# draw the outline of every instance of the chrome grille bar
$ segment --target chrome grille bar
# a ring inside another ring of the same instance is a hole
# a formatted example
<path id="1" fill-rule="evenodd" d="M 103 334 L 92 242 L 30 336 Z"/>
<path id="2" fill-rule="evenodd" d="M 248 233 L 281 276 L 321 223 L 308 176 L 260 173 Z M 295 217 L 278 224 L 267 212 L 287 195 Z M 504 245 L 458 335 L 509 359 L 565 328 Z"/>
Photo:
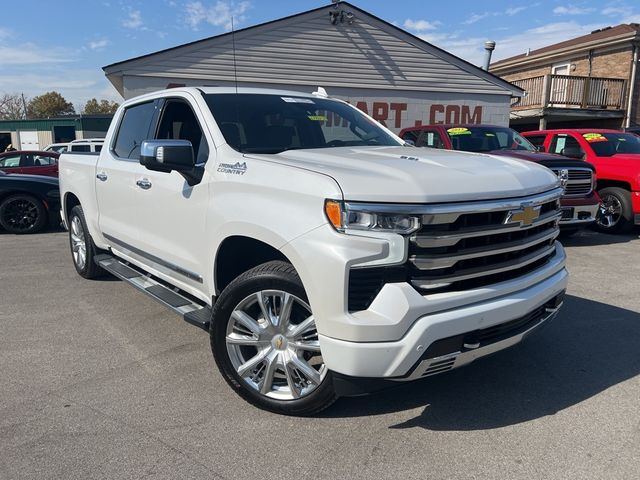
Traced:
<path id="1" fill-rule="evenodd" d="M 516 241 L 503 243 L 493 246 L 463 250 L 464 253 L 453 255 L 414 255 L 408 260 L 421 270 L 433 270 L 452 267 L 461 260 L 476 258 L 523 250 L 539 244 L 547 243 L 555 239 L 559 235 L 559 231 L 555 228 L 550 231 L 546 230 L 539 234 Z"/>
<path id="2" fill-rule="evenodd" d="M 489 267 L 480 267 L 462 270 L 453 275 L 430 278 L 413 278 L 410 283 L 418 288 L 422 288 L 426 289 L 434 285 L 449 284 L 464 280 L 491 275 L 521 268 L 543 258 L 552 254 L 555 250 L 556 246 L 553 244 L 542 250 L 534 252 L 528 255 L 512 260 L 494 264 Z"/>

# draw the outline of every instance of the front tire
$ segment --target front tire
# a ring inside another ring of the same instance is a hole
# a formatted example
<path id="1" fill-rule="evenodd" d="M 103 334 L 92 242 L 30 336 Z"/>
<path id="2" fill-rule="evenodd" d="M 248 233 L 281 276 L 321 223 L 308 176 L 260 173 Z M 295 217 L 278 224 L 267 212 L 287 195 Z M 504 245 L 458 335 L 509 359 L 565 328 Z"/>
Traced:
<path id="1" fill-rule="evenodd" d="M 596 229 L 603 233 L 622 233 L 630 231 L 633 226 L 633 213 L 630 195 L 630 191 L 617 187 L 608 187 L 602 189 L 598 192 L 603 204 L 603 208 L 596 220 Z"/>
<path id="2" fill-rule="evenodd" d="M 47 224 L 48 218 L 47 210 L 42 202 L 31 195 L 19 194 L 10 196 L 0 203 L 0 224 L 7 232 L 17 234 L 30 234 L 37 233 L 43 230 Z"/>
<path id="3" fill-rule="evenodd" d="M 104 275 L 105 271 L 95 263 L 95 257 L 99 251 L 95 245 L 89 233 L 83 211 L 79 204 L 72 208 L 68 218 L 69 224 L 69 235 L 70 247 L 74 266 L 78 274 L 84 278 L 89 279 L 97 278 Z"/>
<path id="4" fill-rule="evenodd" d="M 316 414 L 331 405 L 336 399 L 331 372 L 327 368 L 322 359 L 315 322 L 301 280 L 291 264 L 280 261 L 273 261 L 258 266 L 242 274 L 226 287 L 214 306 L 210 331 L 211 346 L 218 368 L 229 385 L 244 399 L 256 406 L 276 413 L 303 416 Z"/>

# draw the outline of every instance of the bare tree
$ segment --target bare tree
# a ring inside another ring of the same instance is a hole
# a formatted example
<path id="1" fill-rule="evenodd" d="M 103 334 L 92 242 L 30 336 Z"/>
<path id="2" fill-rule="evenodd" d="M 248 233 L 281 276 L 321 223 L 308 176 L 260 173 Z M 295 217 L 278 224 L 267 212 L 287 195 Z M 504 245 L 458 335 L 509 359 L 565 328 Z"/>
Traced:
<path id="1" fill-rule="evenodd" d="M 0 96 L 0 120 L 13 120 L 25 118 L 24 105 L 21 94 L 17 93 L 9 94 L 6 93 Z"/>

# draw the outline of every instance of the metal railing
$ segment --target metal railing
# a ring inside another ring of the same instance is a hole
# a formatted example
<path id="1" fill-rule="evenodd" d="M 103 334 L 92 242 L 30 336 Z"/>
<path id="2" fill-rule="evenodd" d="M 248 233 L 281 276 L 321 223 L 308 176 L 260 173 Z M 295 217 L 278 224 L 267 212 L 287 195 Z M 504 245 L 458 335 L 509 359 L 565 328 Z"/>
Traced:
<path id="1" fill-rule="evenodd" d="M 616 78 L 594 77 L 550 74 L 517 80 L 510 82 L 525 90 L 526 95 L 513 105 L 512 109 L 517 110 L 540 107 L 555 107 L 605 109 L 624 109 L 625 79 Z"/>

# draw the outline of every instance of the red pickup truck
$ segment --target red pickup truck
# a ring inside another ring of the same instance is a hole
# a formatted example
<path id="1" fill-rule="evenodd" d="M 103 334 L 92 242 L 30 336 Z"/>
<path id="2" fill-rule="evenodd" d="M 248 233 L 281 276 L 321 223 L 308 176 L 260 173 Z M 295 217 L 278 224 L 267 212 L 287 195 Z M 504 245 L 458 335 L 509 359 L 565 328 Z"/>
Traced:
<path id="1" fill-rule="evenodd" d="M 551 169 L 566 182 L 564 195 L 561 200 L 562 210 L 562 217 L 560 224 L 563 233 L 567 235 L 595 222 L 600 206 L 600 199 L 594 189 L 596 179 L 594 167 L 586 162 L 568 158 L 564 156 L 538 152 L 535 146 L 533 145 L 514 130 L 509 128 L 489 125 L 463 125 L 441 124 L 407 128 L 401 131 L 400 135 L 404 140 L 417 146 L 474 152 L 511 157 L 538 163 Z"/>
<path id="2" fill-rule="evenodd" d="M 597 189 L 603 201 L 603 212 L 598 218 L 597 227 L 600 231 L 614 233 L 629 231 L 635 225 L 640 224 L 640 137 L 634 134 L 614 130 L 596 129 L 558 129 L 554 130 L 533 131 L 522 133 L 526 138 L 541 150 L 552 153 L 559 153 L 566 156 L 587 161 L 595 166 L 598 174 Z"/>

